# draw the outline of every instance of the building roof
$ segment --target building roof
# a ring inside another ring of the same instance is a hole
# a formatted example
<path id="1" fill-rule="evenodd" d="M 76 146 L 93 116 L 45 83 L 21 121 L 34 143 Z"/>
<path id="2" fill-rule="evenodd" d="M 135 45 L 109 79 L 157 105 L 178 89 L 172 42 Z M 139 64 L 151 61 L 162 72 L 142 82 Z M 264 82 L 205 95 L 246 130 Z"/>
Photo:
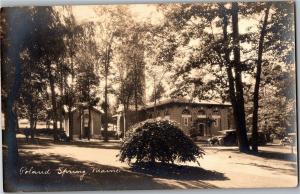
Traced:
<path id="1" fill-rule="evenodd" d="M 92 107 L 92 111 L 93 109 L 94 111 L 99 113 L 102 114 L 105 112 L 99 107 Z M 64 105 L 64 108 L 65 112 L 68 112 L 68 110 L 67 106 Z M 73 107 L 71 111 L 72 112 L 78 109 L 78 107 Z"/>
<path id="2" fill-rule="evenodd" d="M 193 105 L 195 106 L 200 105 L 208 105 L 221 106 L 225 106 L 230 107 L 231 105 L 232 104 L 227 102 L 223 103 L 215 101 L 203 101 L 205 100 L 197 101 L 193 101 L 183 98 L 172 98 L 174 99 L 170 99 L 162 100 L 156 103 L 156 107 L 162 106 L 170 104 L 176 104 Z M 150 109 L 155 107 L 154 103 L 150 103 L 144 106 L 141 106 L 137 109 L 140 110 L 145 110 Z M 117 108 L 116 113 L 118 113 L 122 112 L 124 108 L 121 105 Z M 133 107 L 129 107 L 129 110 L 134 110 L 134 108 Z M 113 115 L 116 116 L 118 115 Z"/>
<path id="3" fill-rule="evenodd" d="M 214 101 L 203 101 L 205 100 L 199 101 L 193 101 L 182 98 L 177 98 L 179 99 L 169 99 L 161 101 L 157 103 L 156 104 L 156 106 L 160 106 L 170 104 L 184 104 L 201 105 L 208 105 L 225 106 L 231 106 L 231 103 L 225 102 L 226 103 L 222 103 Z M 152 103 L 150 104 L 145 106 L 141 109 L 149 109 L 154 107 L 155 105 L 154 103 Z"/>

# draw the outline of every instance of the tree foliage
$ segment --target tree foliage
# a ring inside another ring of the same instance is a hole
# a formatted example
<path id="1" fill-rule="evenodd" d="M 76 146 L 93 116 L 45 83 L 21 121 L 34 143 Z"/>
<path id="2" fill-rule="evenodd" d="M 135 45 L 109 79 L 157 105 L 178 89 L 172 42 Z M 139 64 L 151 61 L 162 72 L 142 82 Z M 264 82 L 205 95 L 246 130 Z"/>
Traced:
<path id="1" fill-rule="evenodd" d="M 293 33 L 294 19 L 293 3 L 287 2 L 276 2 L 272 3 L 263 2 L 259 3 L 214 3 L 192 4 L 160 5 L 166 17 L 165 27 L 172 32 L 166 37 L 162 39 L 166 41 L 173 37 L 176 47 L 169 46 L 172 56 L 171 60 L 174 64 L 173 73 L 175 75 L 171 81 L 175 86 L 171 95 L 174 96 L 187 96 L 200 99 L 218 99 L 224 101 L 230 101 L 232 105 L 239 138 L 240 150 L 249 150 L 246 135 L 246 118 L 251 114 L 253 119 L 252 124 L 254 135 L 257 130 L 257 124 L 256 119 L 259 108 L 260 92 L 260 86 L 264 84 L 265 74 L 271 70 L 268 66 L 274 66 L 279 63 L 287 70 L 290 66 L 294 66 L 294 46 Z M 244 29 L 246 19 L 251 19 L 253 24 Z M 246 104 L 254 107 L 250 113 L 245 108 Z M 253 145 L 255 151 L 257 146 Z M 285 32 L 288 36 L 284 36 Z"/>

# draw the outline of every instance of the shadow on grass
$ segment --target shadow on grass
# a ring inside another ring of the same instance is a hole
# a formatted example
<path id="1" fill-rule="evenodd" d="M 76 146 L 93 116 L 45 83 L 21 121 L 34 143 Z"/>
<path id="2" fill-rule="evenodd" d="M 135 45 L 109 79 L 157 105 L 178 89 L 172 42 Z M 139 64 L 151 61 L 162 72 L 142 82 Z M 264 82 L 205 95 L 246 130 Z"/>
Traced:
<path id="1" fill-rule="evenodd" d="M 238 163 L 236 164 L 245 165 L 254 166 L 262 168 L 266 170 L 270 170 L 270 171 L 283 174 L 288 175 L 297 176 L 297 169 L 296 167 L 293 169 L 280 168 L 276 167 L 276 168 L 270 166 L 254 163 L 244 164 L 246 163 Z"/>
<path id="2" fill-rule="evenodd" d="M 33 144 L 29 139 L 29 143 L 26 143 L 26 142 L 25 138 L 18 138 L 18 142 L 21 148 L 30 149 L 36 149 L 36 146 L 40 146 L 37 148 L 41 149 L 45 149 L 49 148 L 54 145 L 61 145 L 72 146 L 88 148 L 92 148 L 109 149 L 120 149 L 121 143 L 119 142 L 106 142 L 98 141 L 100 142 L 86 141 L 81 141 L 61 142 L 54 142 L 52 139 L 48 138 L 37 138 L 39 137 L 35 138 L 35 142 Z"/>
<path id="3" fill-rule="evenodd" d="M 216 147 L 209 147 L 205 149 L 211 150 L 215 153 L 226 151 L 238 154 L 246 154 L 259 157 L 266 159 L 280 160 L 285 161 L 297 161 L 297 154 L 293 154 L 289 152 L 275 151 L 259 150 L 259 152 L 256 152 L 250 151 L 246 153 L 242 152 L 239 151 L 237 147 L 224 147 L 220 148 Z M 272 147 L 270 146 L 265 146 L 268 147 Z"/>
<path id="4" fill-rule="evenodd" d="M 118 167 L 114 166 L 104 165 L 96 163 L 84 161 L 78 161 L 73 158 L 54 154 L 34 154 L 30 151 L 26 151 L 21 150 L 19 153 L 19 162 L 18 171 L 20 174 L 21 168 L 28 171 L 24 174 L 25 171 L 19 176 L 17 185 L 11 185 L 5 181 L 4 183 L 5 191 L 82 191 L 105 190 L 131 190 L 160 189 L 196 188 L 218 188 L 211 184 L 203 182 L 201 179 L 201 174 L 197 177 L 197 181 L 192 182 L 186 181 L 173 181 L 174 175 L 167 176 L 166 174 L 161 176 L 166 178 L 165 180 L 157 179 L 153 176 L 145 172 L 132 171 L 132 169 Z M 4 170 L 5 166 L 6 150 L 3 150 L 4 158 Z M 58 173 L 63 171 L 67 172 L 63 175 Z M 165 169 L 165 172 L 170 170 L 172 169 Z M 49 171 L 49 174 L 42 174 Z M 206 177 L 202 180 L 208 180 Z"/>
<path id="5" fill-rule="evenodd" d="M 264 158 L 269 159 L 281 160 L 286 161 L 297 161 L 297 156 L 296 154 L 288 153 L 279 152 L 273 151 L 260 151 L 257 153 L 252 153 L 253 155 Z"/>
<path id="6" fill-rule="evenodd" d="M 141 163 L 139 164 L 133 164 L 131 168 L 132 171 L 141 173 L 151 175 L 155 177 L 172 179 L 181 180 L 230 180 L 226 177 L 225 177 L 223 173 L 220 173 L 216 171 L 205 170 L 205 169 L 198 167 L 182 165 L 178 165 L 165 163 Z"/>

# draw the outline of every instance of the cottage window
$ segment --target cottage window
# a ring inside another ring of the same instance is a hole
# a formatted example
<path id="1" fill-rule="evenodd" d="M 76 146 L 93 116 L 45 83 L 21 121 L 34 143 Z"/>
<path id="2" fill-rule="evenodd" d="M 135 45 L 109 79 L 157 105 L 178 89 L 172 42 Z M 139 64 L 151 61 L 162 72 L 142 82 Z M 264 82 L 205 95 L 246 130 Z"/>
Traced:
<path id="1" fill-rule="evenodd" d="M 89 114 L 88 110 L 84 110 L 83 116 L 84 114 L 83 119 L 83 125 L 84 127 L 88 127 L 89 125 Z"/>

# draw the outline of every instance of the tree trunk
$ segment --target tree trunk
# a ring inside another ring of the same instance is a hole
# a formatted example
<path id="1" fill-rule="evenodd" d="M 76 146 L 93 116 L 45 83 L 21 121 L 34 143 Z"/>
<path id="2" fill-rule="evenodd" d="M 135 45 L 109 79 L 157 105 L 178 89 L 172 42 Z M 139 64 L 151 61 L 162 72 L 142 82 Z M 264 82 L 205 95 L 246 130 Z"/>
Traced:
<path id="1" fill-rule="evenodd" d="M 236 90 L 235 81 L 232 70 L 233 70 L 232 65 L 233 65 L 230 59 L 229 39 L 228 36 L 227 30 L 228 26 L 228 19 L 225 7 L 223 6 L 222 5 L 223 17 L 223 36 L 224 40 L 223 41 L 224 47 L 224 51 L 223 51 L 225 55 L 224 55 L 226 67 L 226 72 L 228 77 L 229 89 L 229 95 L 232 106 L 233 112 L 234 120 L 236 124 L 236 130 L 239 138 L 241 129 L 239 128 L 242 126 L 240 117 L 239 112 L 239 107 L 237 104 Z"/>
<path id="2" fill-rule="evenodd" d="M 4 114 L 4 123 L 5 121 L 4 125 L 5 129 L 4 127 L 5 135 L 7 133 L 8 129 L 8 125 L 9 121 L 8 118 L 7 107 L 5 107 Z M 6 145 L 7 145 L 6 135 L 4 139 L 3 137 L 3 144 Z M 7 101 L 4 103 L 7 104 Z M 3 107 L 3 104 L 2 105 Z"/>
<path id="3" fill-rule="evenodd" d="M 52 110 L 53 122 L 53 136 L 55 142 L 57 139 L 57 113 L 56 96 L 54 83 L 54 79 L 51 72 L 51 65 L 48 61 L 47 67 L 48 67 L 47 71 L 48 69 L 48 77 L 50 85 L 51 95 Z"/>
<path id="4" fill-rule="evenodd" d="M 156 116 L 156 107 L 157 103 L 156 94 L 157 96 L 156 91 L 157 91 L 156 88 L 156 76 L 155 75 L 153 76 L 154 80 L 154 89 L 153 87 L 154 91 L 154 112 L 153 110 L 154 114 L 153 117 L 155 120 Z"/>
<path id="5" fill-rule="evenodd" d="M 105 72 L 105 95 L 104 110 L 105 114 L 104 125 L 104 141 L 107 142 L 108 140 L 108 101 L 107 97 L 108 99 L 108 93 L 107 95 L 108 91 L 107 80 L 108 72 Z M 104 71 L 108 71 L 107 69 Z M 106 66 L 105 68 L 107 68 Z"/>
<path id="6" fill-rule="evenodd" d="M 136 86 L 134 91 L 135 99 L 135 103 L 134 101 L 135 105 L 135 122 L 139 121 L 138 120 L 138 95 L 137 88 Z"/>
<path id="7" fill-rule="evenodd" d="M 73 86 L 75 74 L 74 76 L 74 69 L 73 52 L 73 47 L 71 47 L 70 52 L 71 71 L 71 85 L 69 89 L 68 96 L 68 107 L 69 129 L 69 138 L 71 142 L 73 139 L 73 115 L 71 111 L 74 106 L 74 101 L 75 95 Z M 72 35 L 72 41 L 74 44 L 74 40 Z M 81 122 L 80 123 L 81 125 Z"/>
<path id="8" fill-rule="evenodd" d="M 124 110 L 124 122 L 125 120 L 124 127 L 124 136 L 126 132 L 129 125 L 128 124 L 129 119 L 128 118 L 128 104 L 127 104 Z"/>
<path id="9" fill-rule="evenodd" d="M 3 115 L 4 113 L 4 125 L 6 132 L 8 129 L 8 122 L 9 122 L 8 118 L 7 107 L 6 110 L 5 109 Z M 6 101 L 5 103 L 7 103 Z M 3 105 L 3 104 L 2 103 L 2 105 Z"/>
<path id="10" fill-rule="evenodd" d="M 34 143 L 34 135 L 35 137 L 34 131 L 35 133 L 34 128 L 34 118 L 32 114 L 30 114 L 30 119 L 29 117 L 30 123 L 30 134 L 32 143 Z"/>
<path id="11" fill-rule="evenodd" d="M 69 128 L 69 139 L 72 140 L 73 140 L 73 118 L 71 110 L 71 106 L 69 106 L 68 109 L 68 116 L 69 120 L 68 118 Z"/>
<path id="12" fill-rule="evenodd" d="M 7 99 L 7 116 L 8 120 L 7 131 L 7 139 L 6 137 L 8 149 L 7 147 L 7 149 L 6 172 L 3 174 L 7 177 L 5 179 L 8 184 L 6 184 L 6 187 L 10 189 L 15 190 L 15 186 L 17 182 L 18 160 L 18 149 L 16 135 L 16 118 L 15 114 L 13 110 L 15 102 L 16 101 L 21 84 L 22 76 L 21 61 L 18 55 L 20 53 L 15 53 L 15 51 L 10 50 L 9 54 L 11 61 L 12 59 L 11 64 L 15 64 L 15 76 L 11 83 L 13 83 Z M 18 37 L 17 40 L 13 39 L 12 38 L 13 45 L 12 43 L 12 48 L 19 48 L 15 45 L 18 45 Z"/>
<path id="13" fill-rule="evenodd" d="M 64 105 L 62 99 L 62 98 L 64 95 L 64 80 L 63 76 L 64 72 L 63 71 L 62 65 L 60 62 L 60 78 L 59 82 L 60 88 L 59 86 L 60 90 L 60 96 L 61 96 L 59 104 L 59 115 L 60 127 L 59 125 L 60 130 L 63 130 L 63 124 L 62 126 L 63 121 Z"/>
<path id="14" fill-rule="evenodd" d="M 8 151 L 6 165 L 6 170 L 5 174 L 7 178 L 6 179 L 7 183 L 11 184 L 12 187 L 14 187 L 16 183 L 17 176 L 18 162 L 18 149 L 16 137 L 16 124 L 15 115 L 12 109 L 16 97 L 16 93 L 19 89 L 19 86 L 14 86 L 12 90 L 11 95 L 9 95 L 8 106 L 7 105 L 8 115 L 8 126 L 7 135 L 6 142 L 7 140 Z M 13 84 L 16 85 L 20 85 L 18 84 Z"/>
<path id="15" fill-rule="evenodd" d="M 79 139 L 82 139 L 82 130 L 84 122 L 83 111 L 83 110 L 80 106 L 80 128 L 79 135 Z"/>
<path id="16" fill-rule="evenodd" d="M 61 104 L 60 109 L 61 110 L 59 115 L 60 117 L 59 116 L 60 126 L 59 127 L 62 132 L 63 130 L 63 124 L 62 126 L 63 121 L 62 108 L 63 110 L 62 106 L 63 107 Z"/>
<path id="17" fill-rule="evenodd" d="M 105 101 L 104 110 L 105 114 L 104 129 L 104 141 L 107 142 L 108 140 L 108 98 L 108 84 L 107 86 L 108 79 L 107 81 L 109 72 L 110 60 L 111 50 L 112 42 L 114 37 L 113 33 L 112 36 L 111 36 L 108 44 L 109 44 L 106 48 L 106 53 L 105 68 Z"/>
<path id="18" fill-rule="evenodd" d="M 18 115 L 18 111 L 17 113 L 18 109 L 17 110 L 16 105 L 13 110 L 15 114 L 15 118 L 16 128 L 18 131 L 19 127 L 19 122 L 17 121 L 19 121 L 18 117 L 19 119 Z"/>
<path id="19" fill-rule="evenodd" d="M 253 97 L 253 109 L 252 128 L 252 150 L 256 152 L 258 152 L 258 119 L 259 99 L 259 91 L 261 78 L 262 64 L 262 60 L 264 40 L 266 32 L 267 23 L 269 12 L 269 11 L 271 4 L 268 3 L 268 6 L 265 11 L 265 15 L 262 28 L 261 31 L 259 40 L 258 51 L 257 66 L 255 78 L 256 78 L 255 83 L 255 85 Z"/>
<path id="20" fill-rule="evenodd" d="M 89 116 L 88 120 L 89 118 L 88 122 L 87 135 L 88 140 L 90 140 L 91 132 L 91 123 L 92 119 L 91 112 L 91 108 L 89 105 L 88 112 Z"/>
<path id="21" fill-rule="evenodd" d="M 233 65 L 235 73 L 235 77 L 236 99 L 236 106 L 233 106 L 234 109 L 236 109 L 236 114 L 237 118 L 236 118 L 238 122 L 237 133 L 239 145 L 239 150 L 242 152 L 248 152 L 249 150 L 249 146 L 247 136 L 246 124 L 245 117 L 244 96 L 242 78 L 242 65 L 240 61 L 240 42 L 239 38 L 238 19 L 238 3 L 233 1 L 232 6 L 232 22 L 233 44 L 233 52 L 234 58 Z"/>
<path id="22" fill-rule="evenodd" d="M 134 97 L 135 113 L 135 121 L 133 122 L 137 123 L 138 119 L 138 97 L 139 99 L 138 91 L 139 87 L 138 89 L 139 86 L 138 83 L 140 80 L 138 78 L 139 75 L 137 75 L 141 72 L 138 72 L 137 67 L 138 65 L 136 59 L 135 61 L 135 57 L 133 60 L 134 66 L 134 84 L 133 82 L 134 86 Z"/>

